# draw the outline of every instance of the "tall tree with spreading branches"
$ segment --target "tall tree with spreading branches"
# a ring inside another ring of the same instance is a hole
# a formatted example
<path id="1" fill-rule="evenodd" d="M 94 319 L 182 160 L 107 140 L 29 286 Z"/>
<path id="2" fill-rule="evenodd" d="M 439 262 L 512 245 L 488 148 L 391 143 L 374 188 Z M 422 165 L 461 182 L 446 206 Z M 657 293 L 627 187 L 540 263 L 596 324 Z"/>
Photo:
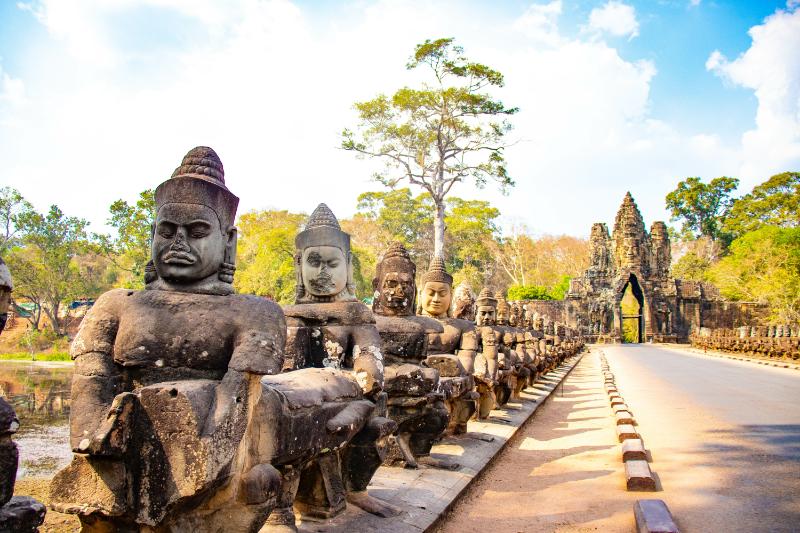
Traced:
<path id="1" fill-rule="evenodd" d="M 507 171 L 504 153 L 506 136 L 512 127 L 507 118 L 519 110 L 509 108 L 486 92 L 489 87 L 503 87 L 504 79 L 501 73 L 485 65 L 469 61 L 451 37 L 420 43 L 406 67 L 410 70 L 421 66 L 429 68 L 434 80 L 417 89 L 406 87 L 400 89 L 390 97 L 382 94 L 371 100 L 354 104 L 360 119 L 359 134 L 346 128 L 343 133 L 342 148 L 369 157 L 382 159 L 386 164 L 384 170 L 375 174 L 375 179 L 391 189 L 403 181 L 428 191 L 434 203 L 434 255 L 444 257 L 444 245 L 446 197 L 456 183 L 471 178 L 478 187 L 483 187 L 491 179 L 504 191 L 514 183 Z"/>

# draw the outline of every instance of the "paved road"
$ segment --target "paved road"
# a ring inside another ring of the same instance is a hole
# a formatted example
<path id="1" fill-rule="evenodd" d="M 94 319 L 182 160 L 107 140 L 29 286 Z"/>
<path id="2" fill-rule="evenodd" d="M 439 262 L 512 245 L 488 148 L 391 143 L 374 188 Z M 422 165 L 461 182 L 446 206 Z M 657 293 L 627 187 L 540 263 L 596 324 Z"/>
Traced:
<path id="1" fill-rule="evenodd" d="M 637 419 L 646 445 L 653 455 L 652 467 L 659 477 L 672 510 L 688 531 L 800 531 L 800 371 L 770 367 L 647 345 L 619 345 L 599 347 L 605 352 L 621 393 Z"/>

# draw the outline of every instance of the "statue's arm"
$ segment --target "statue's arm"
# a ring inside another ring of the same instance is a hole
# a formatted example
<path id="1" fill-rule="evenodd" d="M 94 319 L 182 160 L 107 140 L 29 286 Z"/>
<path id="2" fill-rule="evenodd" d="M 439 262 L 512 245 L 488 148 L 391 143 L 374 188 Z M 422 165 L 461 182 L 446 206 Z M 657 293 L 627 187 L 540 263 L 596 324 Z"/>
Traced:
<path id="1" fill-rule="evenodd" d="M 473 329 L 469 329 L 462 332 L 459 342 L 459 346 L 456 354 L 468 374 L 472 374 L 474 371 L 474 363 L 478 348 L 478 337 L 476 331 Z"/>
<path id="2" fill-rule="evenodd" d="M 353 371 L 358 382 L 365 394 L 370 397 L 382 391 L 384 384 L 384 365 L 380 336 L 375 324 L 365 324 L 358 326 L 354 326 L 352 331 L 353 353 Z"/>
<path id="3" fill-rule="evenodd" d="M 83 320 L 81 327 L 70 348 L 71 355 L 75 362 L 71 391 L 70 442 L 73 451 L 81 453 L 104 454 L 113 454 L 114 451 L 102 446 L 104 426 L 113 415 L 111 410 L 115 397 L 123 391 L 123 382 L 120 372 L 120 367 L 114 362 L 113 355 L 114 344 L 119 326 L 119 315 L 116 303 L 115 290 L 101 296 Z"/>
<path id="4" fill-rule="evenodd" d="M 233 341 L 233 351 L 226 373 L 217 387 L 212 407 L 206 420 L 203 431 L 204 435 L 211 435 L 224 423 L 234 410 L 236 405 L 246 401 L 248 406 L 259 399 L 261 375 L 281 373 L 284 360 L 284 350 L 286 339 L 286 324 L 283 313 L 276 304 L 262 298 L 250 297 L 247 311 L 238 315 L 242 322 L 235 331 Z"/>

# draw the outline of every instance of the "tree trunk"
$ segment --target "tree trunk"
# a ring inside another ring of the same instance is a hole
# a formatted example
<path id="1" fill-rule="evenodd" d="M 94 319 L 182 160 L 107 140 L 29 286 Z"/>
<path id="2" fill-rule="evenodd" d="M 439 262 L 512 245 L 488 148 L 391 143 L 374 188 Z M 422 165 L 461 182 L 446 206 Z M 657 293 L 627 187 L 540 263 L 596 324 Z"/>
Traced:
<path id="1" fill-rule="evenodd" d="M 434 252 L 433 257 L 440 257 L 444 258 L 444 245 L 445 223 L 444 219 L 445 215 L 445 204 L 443 199 L 439 200 L 434 199 L 436 209 L 434 215 Z"/>

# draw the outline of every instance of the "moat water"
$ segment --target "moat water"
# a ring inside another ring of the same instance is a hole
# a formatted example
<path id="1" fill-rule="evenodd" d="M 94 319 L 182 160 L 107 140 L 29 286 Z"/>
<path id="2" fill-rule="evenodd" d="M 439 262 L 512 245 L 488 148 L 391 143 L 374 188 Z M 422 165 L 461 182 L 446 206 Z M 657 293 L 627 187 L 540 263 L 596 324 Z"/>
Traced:
<path id="1" fill-rule="evenodd" d="M 6 398 L 13 406 L 20 421 L 20 428 L 13 438 L 19 449 L 20 458 L 17 477 L 50 477 L 71 460 L 68 425 L 70 408 L 70 388 L 73 365 L 68 363 L 0 361 L 0 395 Z"/>

